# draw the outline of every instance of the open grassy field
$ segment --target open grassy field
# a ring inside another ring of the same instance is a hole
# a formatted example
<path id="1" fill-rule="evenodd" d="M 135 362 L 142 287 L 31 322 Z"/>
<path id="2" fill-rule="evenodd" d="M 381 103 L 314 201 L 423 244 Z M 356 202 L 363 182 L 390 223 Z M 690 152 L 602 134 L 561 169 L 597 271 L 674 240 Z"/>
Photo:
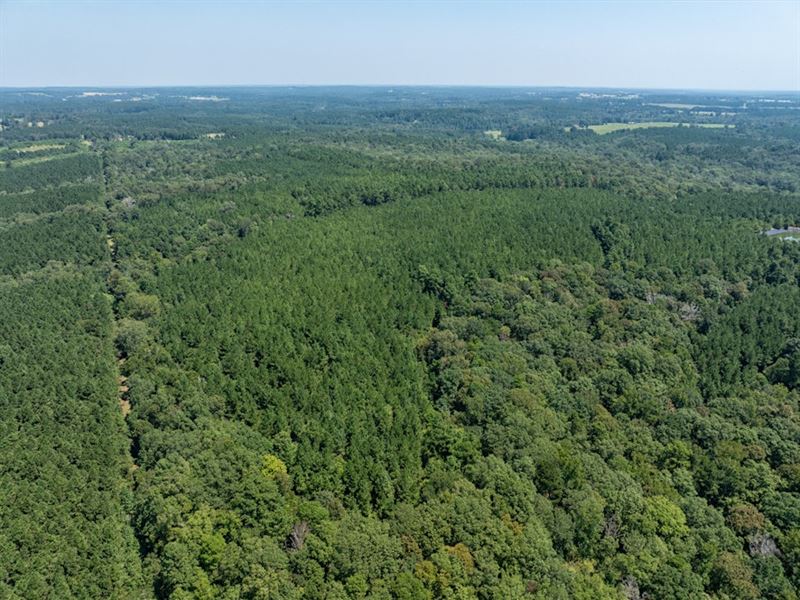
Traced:
<path id="1" fill-rule="evenodd" d="M 648 106 L 656 106 L 673 109 L 682 110 L 689 110 L 700 107 L 700 105 L 693 104 L 675 103 L 649 103 Z"/>
<path id="2" fill-rule="evenodd" d="M 66 147 L 66 144 L 50 143 L 43 144 L 37 144 L 24 147 L 20 147 L 14 148 L 14 151 L 21 153 L 29 153 L 42 151 L 49 150 L 62 149 Z"/>
<path id="3" fill-rule="evenodd" d="M 734 127 L 733 125 L 729 125 L 714 123 L 693 124 L 673 122 L 663 122 L 654 121 L 650 122 L 628 123 L 609 123 L 594 125 L 590 125 L 585 129 L 589 129 L 600 135 L 612 133 L 617 131 L 628 130 L 654 128 L 662 128 L 683 126 L 687 126 L 707 128 L 719 128 Z"/>

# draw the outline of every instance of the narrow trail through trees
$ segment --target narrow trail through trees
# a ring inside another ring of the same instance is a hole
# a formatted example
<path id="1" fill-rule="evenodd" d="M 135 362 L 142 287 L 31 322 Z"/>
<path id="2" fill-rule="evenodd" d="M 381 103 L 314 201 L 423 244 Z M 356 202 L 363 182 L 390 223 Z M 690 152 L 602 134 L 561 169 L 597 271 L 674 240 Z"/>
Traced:
<path id="1" fill-rule="evenodd" d="M 113 217 L 113 204 L 114 200 L 111 194 L 111 176 L 109 170 L 109 162 L 106 149 L 101 154 L 103 171 L 103 187 L 102 191 L 107 212 L 106 227 L 106 243 L 108 248 L 111 263 L 107 279 L 107 290 L 112 299 L 112 309 L 114 320 L 115 339 L 121 317 L 119 309 L 119 292 L 113 284 L 114 274 L 120 272 L 117 250 L 117 244 L 112 234 L 110 222 Z M 131 411 L 131 404 L 129 396 L 130 387 L 128 383 L 128 375 L 125 369 L 126 358 L 118 342 L 115 342 L 116 351 L 117 379 L 117 398 L 121 412 L 127 423 L 127 418 Z M 133 468 L 137 467 L 135 457 L 131 453 L 131 461 Z M 129 448 L 133 448 L 133 441 L 128 430 Z"/>

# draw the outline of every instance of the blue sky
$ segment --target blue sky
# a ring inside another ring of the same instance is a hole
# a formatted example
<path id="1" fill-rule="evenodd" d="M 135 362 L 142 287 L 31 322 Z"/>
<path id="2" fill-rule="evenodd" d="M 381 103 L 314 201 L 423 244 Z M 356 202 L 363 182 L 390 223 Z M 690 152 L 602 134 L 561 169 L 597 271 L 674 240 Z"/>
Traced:
<path id="1" fill-rule="evenodd" d="M 456 2 L 348 2 L 78 1 L 0 0 L 0 86 L 283 84 L 417 84 L 580 86 L 800 91 L 800 0 L 741 2 Z"/>

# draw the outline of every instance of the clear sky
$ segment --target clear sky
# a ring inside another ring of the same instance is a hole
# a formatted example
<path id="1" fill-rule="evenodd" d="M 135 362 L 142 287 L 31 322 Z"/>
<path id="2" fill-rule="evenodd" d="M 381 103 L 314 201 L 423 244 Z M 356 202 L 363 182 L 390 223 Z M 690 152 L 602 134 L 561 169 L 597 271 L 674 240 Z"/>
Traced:
<path id="1" fill-rule="evenodd" d="M 746 90 L 800 90 L 800 0 L 689 2 L 496 2 L 486 1 L 395 2 L 125 1 L 46 1 L 0 0 L 0 86 L 64 86 L 267 84 L 413 84 L 588 86 Z"/>

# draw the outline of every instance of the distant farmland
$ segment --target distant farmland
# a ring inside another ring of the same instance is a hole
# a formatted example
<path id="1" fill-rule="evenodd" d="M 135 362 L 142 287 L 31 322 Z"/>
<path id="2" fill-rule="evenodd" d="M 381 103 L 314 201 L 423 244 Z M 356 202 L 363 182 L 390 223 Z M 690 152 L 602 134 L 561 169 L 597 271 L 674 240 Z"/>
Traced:
<path id="1" fill-rule="evenodd" d="M 590 125 L 579 129 L 589 129 L 600 135 L 611 133 L 618 131 L 639 129 L 676 127 L 680 126 L 710 128 L 721 128 L 734 127 L 734 125 L 730 125 L 715 123 L 692 124 L 688 123 L 668 122 L 659 122 L 653 121 L 651 122 L 627 123 L 610 123 L 594 125 Z"/>

